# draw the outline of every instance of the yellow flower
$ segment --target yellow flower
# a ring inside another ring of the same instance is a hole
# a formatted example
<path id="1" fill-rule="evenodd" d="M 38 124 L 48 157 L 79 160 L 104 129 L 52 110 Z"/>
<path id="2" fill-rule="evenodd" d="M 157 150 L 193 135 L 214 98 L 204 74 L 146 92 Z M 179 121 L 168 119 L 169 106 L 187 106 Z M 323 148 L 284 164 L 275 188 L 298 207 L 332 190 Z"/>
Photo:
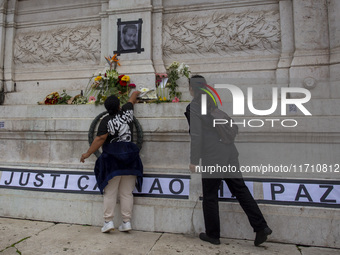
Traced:
<path id="1" fill-rule="evenodd" d="M 166 97 L 163 97 L 163 101 L 166 101 Z"/>
<path id="2" fill-rule="evenodd" d="M 51 99 L 55 98 L 53 97 L 59 98 L 59 93 L 57 92 L 52 92 L 54 93 L 50 93 L 47 97 L 47 98 Z"/>
<path id="3" fill-rule="evenodd" d="M 159 97 L 159 100 L 162 101 L 163 100 L 162 97 Z"/>
<path id="4" fill-rule="evenodd" d="M 102 76 L 98 76 L 93 80 L 98 81 L 102 80 Z"/>
<path id="5" fill-rule="evenodd" d="M 122 81 L 129 82 L 130 81 L 130 77 L 126 75 L 124 75 L 121 79 Z"/>

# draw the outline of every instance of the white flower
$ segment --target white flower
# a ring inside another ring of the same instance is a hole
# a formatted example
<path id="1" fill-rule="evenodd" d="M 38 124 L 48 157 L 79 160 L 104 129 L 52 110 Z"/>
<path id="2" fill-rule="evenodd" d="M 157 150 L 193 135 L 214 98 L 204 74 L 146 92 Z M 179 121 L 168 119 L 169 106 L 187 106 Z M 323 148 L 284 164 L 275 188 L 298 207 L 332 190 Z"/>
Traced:
<path id="1" fill-rule="evenodd" d="M 181 63 L 177 70 L 179 72 L 181 72 L 184 68 L 184 64 L 182 63 Z"/>
<path id="2" fill-rule="evenodd" d="M 180 64 L 179 62 L 175 61 L 166 69 L 177 68 L 178 68 Z"/>
<path id="3" fill-rule="evenodd" d="M 150 90 L 147 88 L 141 88 L 141 90 L 139 91 L 144 92 L 148 92 Z"/>

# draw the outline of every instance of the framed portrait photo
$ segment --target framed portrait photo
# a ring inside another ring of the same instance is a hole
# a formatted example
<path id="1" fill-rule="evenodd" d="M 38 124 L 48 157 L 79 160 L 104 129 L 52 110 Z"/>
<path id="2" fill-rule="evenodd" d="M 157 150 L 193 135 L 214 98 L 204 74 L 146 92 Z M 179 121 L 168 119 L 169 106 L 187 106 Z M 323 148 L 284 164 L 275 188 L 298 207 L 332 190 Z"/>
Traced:
<path id="1" fill-rule="evenodd" d="M 141 47 L 142 25 L 143 21 L 141 19 L 134 21 L 128 21 L 122 22 L 121 19 L 118 19 L 117 24 L 118 28 L 117 41 L 117 51 L 114 51 L 115 54 L 119 55 L 123 53 L 131 53 L 135 52 L 139 54 L 145 50 Z"/>

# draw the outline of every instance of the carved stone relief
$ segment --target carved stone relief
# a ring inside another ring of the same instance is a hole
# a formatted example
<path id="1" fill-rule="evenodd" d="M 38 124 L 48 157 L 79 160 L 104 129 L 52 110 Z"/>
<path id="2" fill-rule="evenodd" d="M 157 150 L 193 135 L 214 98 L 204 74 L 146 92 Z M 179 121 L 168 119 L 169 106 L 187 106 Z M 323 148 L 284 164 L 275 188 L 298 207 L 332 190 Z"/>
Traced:
<path id="1" fill-rule="evenodd" d="M 72 63 L 99 63 L 101 47 L 100 40 L 100 26 L 83 26 L 71 27 L 62 27 L 52 30 L 36 32 L 28 32 L 17 34 L 15 39 L 14 54 L 14 63 L 18 65 L 26 64 L 39 65 L 50 65 Z"/>
<path id="2" fill-rule="evenodd" d="M 207 15 L 201 16 L 189 14 L 168 15 L 163 22 L 163 55 L 168 56 L 173 54 L 218 55 L 222 56 L 227 55 L 249 54 L 254 50 L 264 52 L 280 52 L 281 46 L 279 15 L 279 11 L 263 11 L 239 13 L 228 13 L 217 11 L 208 16 Z"/>

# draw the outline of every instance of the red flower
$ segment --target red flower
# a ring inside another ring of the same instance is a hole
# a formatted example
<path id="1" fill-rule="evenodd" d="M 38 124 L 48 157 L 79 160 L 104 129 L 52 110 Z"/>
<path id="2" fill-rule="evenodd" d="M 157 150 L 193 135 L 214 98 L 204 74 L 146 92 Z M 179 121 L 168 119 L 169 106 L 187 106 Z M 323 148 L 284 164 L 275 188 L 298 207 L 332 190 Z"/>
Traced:
<path id="1" fill-rule="evenodd" d="M 58 102 L 58 98 L 55 97 L 51 99 L 47 98 L 45 101 L 45 104 L 48 105 L 53 105 L 57 103 Z"/>
<path id="2" fill-rule="evenodd" d="M 57 104 L 60 98 L 59 99 L 59 94 L 56 92 L 49 94 L 45 99 L 44 104 L 48 105 L 52 105 Z"/>
<path id="3" fill-rule="evenodd" d="M 128 85 L 130 88 L 136 88 L 136 85 L 132 83 Z"/>
<path id="4" fill-rule="evenodd" d="M 120 85 L 125 87 L 127 84 L 127 82 L 123 81 L 120 80 L 119 83 Z"/>
<path id="5" fill-rule="evenodd" d="M 156 73 L 156 79 L 158 75 L 159 78 L 166 78 L 167 77 L 167 73 Z"/>

